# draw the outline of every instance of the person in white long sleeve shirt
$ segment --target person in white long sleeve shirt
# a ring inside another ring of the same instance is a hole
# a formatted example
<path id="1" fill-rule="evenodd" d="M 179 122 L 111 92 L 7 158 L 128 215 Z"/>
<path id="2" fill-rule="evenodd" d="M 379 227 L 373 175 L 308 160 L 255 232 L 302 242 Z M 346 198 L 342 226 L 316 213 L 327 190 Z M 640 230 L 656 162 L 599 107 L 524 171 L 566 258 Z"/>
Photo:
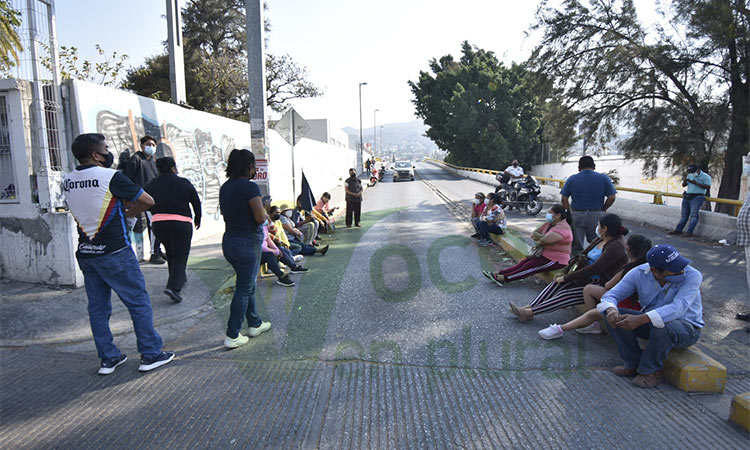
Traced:
<path id="1" fill-rule="evenodd" d="M 606 325 L 625 363 L 612 369 L 619 376 L 635 376 L 632 383 L 639 387 L 653 387 L 663 380 L 663 362 L 673 348 L 685 348 L 697 343 L 704 324 L 702 316 L 702 303 L 699 289 L 702 281 L 701 273 L 689 265 L 690 261 L 683 257 L 671 245 L 657 245 L 647 253 L 647 263 L 633 269 L 612 289 L 605 294 L 597 308 L 606 318 Z M 617 308 L 618 302 L 636 293 L 642 310 L 638 311 Z M 641 350 L 637 338 L 649 339 L 645 350 Z"/>

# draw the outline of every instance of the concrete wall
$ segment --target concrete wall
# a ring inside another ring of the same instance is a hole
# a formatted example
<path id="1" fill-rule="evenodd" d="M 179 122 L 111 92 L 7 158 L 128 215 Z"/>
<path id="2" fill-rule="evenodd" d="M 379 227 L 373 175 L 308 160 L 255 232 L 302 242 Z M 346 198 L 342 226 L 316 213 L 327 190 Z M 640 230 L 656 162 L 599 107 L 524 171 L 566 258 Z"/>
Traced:
<path id="1" fill-rule="evenodd" d="M 664 205 L 657 205 L 650 202 L 651 198 L 645 195 L 646 201 L 641 201 L 628 198 L 624 195 L 618 194 L 616 201 L 609 211 L 630 222 L 671 230 L 676 226 L 680 219 L 681 210 L 680 206 Z M 724 214 L 705 211 L 700 211 L 700 217 L 698 225 L 695 230 L 695 235 L 712 240 L 726 239 L 730 243 L 735 243 L 737 218 Z M 488 185 L 488 192 L 498 185 L 493 175 L 453 169 L 437 163 L 431 163 L 459 176 L 484 183 Z M 542 188 L 542 196 L 545 202 L 556 203 L 560 201 L 560 190 L 557 186 L 545 185 Z M 534 171 L 537 176 L 548 176 L 547 174 Z"/>

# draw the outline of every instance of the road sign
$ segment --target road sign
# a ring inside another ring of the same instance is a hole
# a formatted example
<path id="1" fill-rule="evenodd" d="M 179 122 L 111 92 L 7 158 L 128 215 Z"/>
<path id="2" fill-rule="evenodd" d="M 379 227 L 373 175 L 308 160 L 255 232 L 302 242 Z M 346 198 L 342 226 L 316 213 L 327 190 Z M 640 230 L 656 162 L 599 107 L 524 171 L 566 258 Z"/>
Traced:
<path id="1" fill-rule="evenodd" d="M 290 144 L 294 146 L 311 130 L 311 126 L 291 107 L 276 124 L 273 128 L 275 130 Z"/>

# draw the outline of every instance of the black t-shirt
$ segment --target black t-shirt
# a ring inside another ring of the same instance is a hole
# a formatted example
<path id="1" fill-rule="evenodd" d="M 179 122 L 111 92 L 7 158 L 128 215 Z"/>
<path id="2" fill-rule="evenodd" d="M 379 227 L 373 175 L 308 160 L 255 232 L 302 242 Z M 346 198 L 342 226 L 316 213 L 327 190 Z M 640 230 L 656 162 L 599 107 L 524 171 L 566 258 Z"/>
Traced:
<path id="1" fill-rule="evenodd" d="M 348 191 L 352 193 L 362 193 L 362 184 L 360 179 L 355 176 L 350 176 L 345 182 L 347 186 Z M 347 193 L 344 200 L 351 202 L 361 202 L 361 197 L 351 195 Z"/>
<path id="2" fill-rule="evenodd" d="M 226 227 L 225 229 L 226 233 L 239 236 L 256 237 L 263 238 L 263 233 L 259 223 L 256 222 L 249 204 L 250 200 L 255 197 L 260 197 L 261 193 L 259 187 L 253 182 L 246 179 L 237 178 L 226 181 L 221 187 L 219 195 L 220 209 L 224 219 Z"/>
<path id="3" fill-rule="evenodd" d="M 147 183 L 144 190 L 154 198 L 155 204 L 150 210 L 152 214 L 176 214 L 187 217 L 191 217 L 190 205 L 191 203 L 195 214 L 195 223 L 199 225 L 201 221 L 201 205 L 199 197 L 193 185 L 188 179 L 180 177 L 172 173 L 164 173 Z"/>

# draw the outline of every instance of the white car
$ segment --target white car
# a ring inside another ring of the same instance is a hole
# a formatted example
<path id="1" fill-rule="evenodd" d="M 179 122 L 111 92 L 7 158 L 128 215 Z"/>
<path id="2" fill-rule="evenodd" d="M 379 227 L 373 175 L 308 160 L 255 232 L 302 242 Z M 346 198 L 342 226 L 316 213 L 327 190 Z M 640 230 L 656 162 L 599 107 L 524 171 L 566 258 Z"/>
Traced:
<path id="1" fill-rule="evenodd" d="M 393 169 L 393 181 L 406 180 L 414 181 L 414 167 L 411 162 L 407 161 L 399 161 L 395 163 Z"/>

